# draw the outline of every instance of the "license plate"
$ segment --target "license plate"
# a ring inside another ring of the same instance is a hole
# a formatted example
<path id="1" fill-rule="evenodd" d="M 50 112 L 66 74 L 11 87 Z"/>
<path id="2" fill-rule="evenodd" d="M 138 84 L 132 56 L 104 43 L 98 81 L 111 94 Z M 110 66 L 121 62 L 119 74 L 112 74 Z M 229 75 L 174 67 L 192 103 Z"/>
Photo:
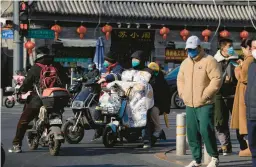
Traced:
<path id="1" fill-rule="evenodd" d="M 55 119 L 49 120 L 49 123 L 50 125 L 55 124 L 62 124 L 62 120 L 58 118 L 59 119 Z"/>

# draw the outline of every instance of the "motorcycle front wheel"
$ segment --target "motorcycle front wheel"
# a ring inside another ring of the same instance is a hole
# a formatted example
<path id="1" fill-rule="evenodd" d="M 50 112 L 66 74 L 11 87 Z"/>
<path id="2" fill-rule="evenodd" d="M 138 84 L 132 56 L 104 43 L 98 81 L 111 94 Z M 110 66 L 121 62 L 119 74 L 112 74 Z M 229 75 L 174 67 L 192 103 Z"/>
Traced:
<path id="1" fill-rule="evenodd" d="M 106 148 L 110 148 L 114 147 L 114 146 L 116 143 L 117 139 L 112 130 L 110 127 L 106 127 L 103 134 L 103 143 Z"/>
<path id="2" fill-rule="evenodd" d="M 55 156 L 59 155 L 59 153 L 61 145 L 61 141 L 59 140 L 57 140 L 53 138 L 53 139 L 49 144 L 49 151 L 50 155 Z"/>
<path id="3" fill-rule="evenodd" d="M 36 150 L 38 148 L 39 144 L 37 140 L 36 136 L 32 138 L 27 138 L 28 146 L 30 150 Z"/>
<path id="4" fill-rule="evenodd" d="M 77 144 L 83 139 L 84 135 L 84 129 L 82 125 L 81 124 L 77 124 L 77 128 L 76 126 L 75 131 L 72 131 L 74 126 L 74 122 L 68 121 L 67 122 L 66 121 L 62 127 L 62 132 L 64 133 L 65 139 L 69 144 Z"/>
<path id="5" fill-rule="evenodd" d="M 10 108 L 14 107 L 15 103 L 15 101 L 13 100 L 9 100 L 7 97 L 4 102 L 4 103 L 7 108 Z"/>

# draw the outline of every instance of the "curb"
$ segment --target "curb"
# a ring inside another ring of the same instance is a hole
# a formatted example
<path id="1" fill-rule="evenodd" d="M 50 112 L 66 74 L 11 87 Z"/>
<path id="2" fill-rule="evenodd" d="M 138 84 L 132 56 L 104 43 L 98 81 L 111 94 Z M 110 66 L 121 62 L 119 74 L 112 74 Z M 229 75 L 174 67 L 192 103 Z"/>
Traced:
<path id="1" fill-rule="evenodd" d="M 186 165 L 183 163 L 183 162 L 175 160 L 172 160 L 168 159 L 167 155 L 166 157 L 166 153 L 162 153 L 164 152 L 160 153 L 157 153 L 153 156 L 160 160 L 162 160 L 170 163 L 173 164 L 184 166 Z"/>

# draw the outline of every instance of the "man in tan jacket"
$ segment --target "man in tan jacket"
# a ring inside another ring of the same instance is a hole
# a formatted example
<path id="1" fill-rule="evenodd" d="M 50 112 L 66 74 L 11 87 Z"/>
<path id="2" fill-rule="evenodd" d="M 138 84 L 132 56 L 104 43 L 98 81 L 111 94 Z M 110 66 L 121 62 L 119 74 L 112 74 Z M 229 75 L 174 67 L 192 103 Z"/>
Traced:
<path id="1" fill-rule="evenodd" d="M 189 57 L 183 61 L 181 65 L 177 80 L 177 83 L 179 95 L 183 100 L 186 106 L 186 121 L 187 135 L 190 148 L 194 159 L 187 167 L 196 167 L 201 166 L 202 153 L 201 149 L 202 137 L 206 147 L 208 153 L 212 158 L 211 162 L 209 163 L 207 167 L 218 167 L 219 162 L 218 155 L 215 133 L 213 122 L 213 108 L 214 97 L 217 92 L 221 86 L 221 71 L 220 67 L 215 59 L 211 56 L 206 54 L 201 46 L 201 42 L 197 36 L 192 36 L 187 39 L 186 46 L 186 50 Z"/>

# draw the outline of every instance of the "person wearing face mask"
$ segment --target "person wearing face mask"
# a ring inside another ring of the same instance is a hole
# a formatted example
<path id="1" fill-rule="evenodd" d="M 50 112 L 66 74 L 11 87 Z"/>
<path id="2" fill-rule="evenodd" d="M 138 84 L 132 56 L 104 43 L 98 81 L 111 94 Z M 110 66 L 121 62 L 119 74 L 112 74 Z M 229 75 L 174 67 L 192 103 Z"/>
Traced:
<path id="1" fill-rule="evenodd" d="M 116 61 L 116 53 L 111 51 L 107 53 L 104 58 L 104 66 L 107 70 L 106 74 L 104 74 L 98 82 L 98 84 L 108 83 L 112 82 L 116 80 L 121 80 L 121 75 L 123 71 L 123 69 L 121 65 Z M 102 128 L 95 130 L 95 133 L 93 138 L 92 141 L 94 141 L 98 139 L 102 136 L 103 130 Z M 96 122 L 102 122 L 103 118 L 100 111 L 95 110 L 94 115 L 94 119 L 95 117 Z"/>
<path id="2" fill-rule="evenodd" d="M 216 59 L 222 70 L 222 86 L 221 88 L 215 97 L 215 104 L 214 119 L 215 127 L 219 141 L 220 141 L 221 147 L 218 152 L 221 153 L 225 156 L 232 152 L 232 146 L 230 138 L 229 123 L 228 125 L 229 119 L 229 115 L 232 111 L 234 99 L 235 92 L 236 88 L 237 80 L 234 73 L 235 66 L 237 65 L 238 55 L 236 55 L 232 45 L 233 45 L 233 41 L 229 39 L 221 39 L 219 42 L 220 48 L 217 52 L 214 57 Z M 240 136 L 238 132 L 237 133 L 237 137 L 240 144 L 240 146 L 241 150 L 246 148 L 246 144 L 244 140 Z"/>
<path id="3" fill-rule="evenodd" d="M 249 49 L 247 51 L 253 55 L 254 61 L 249 67 L 248 74 L 248 78 L 247 87 L 245 95 L 245 100 L 247 116 L 248 137 L 249 144 L 249 148 L 252 154 L 252 166 L 255 167 L 256 165 L 256 120 L 256 75 L 255 76 L 256 70 L 256 38 L 255 38 L 251 40 L 251 44 Z"/>
<path id="4" fill-rule="evenodd" d="M 100 74 L 98 69 L 96 68 L 96 64 L 92 63 L 93 64 L 89 64 L 88 66 L 88 70 L 89 72 L 83 77 L 85 78 L 89 79 L 88 80 L 97 78 L 99 75 Z"/>
<path id="5" fill-rule="evenodd" d="M 166 140 L 165 134 L 160 125 L 160 120 L 159 116 L 161 113 L 161 112 L 157 106 L 155 106 L 148 111 L 147 119 L 148 119 L 145 131 L 143 131 L 143 136 L 144 144 L 143 148 L 150 148 L 152 145 L 151 140 L 151 136 L 155 138 L 156 139 L 162 139 Z M 159 72 L 159 67 L 157 72 L 150 69 L 145 66 L 145 58 L 146 56 L 144 51 L 138 50 L 139 51 L 135 51 L 131 56 L 132 60 L 132 70 L 146 71 L 150 73 L 151 75 L 150 81 L 149 82 L 153 89 L 154 93 L 154 102 L 156 102 L 155 93 L 156 88 L 157 84 L 155 84 L 155 80 L 159 84 L 161 81 L 160 77 L 162 76 L 160 72 L 160 75 Z M 159 95 L 157 99 L 159 103 L 162 99 L 159 99 Z M 158 76 L 157 80 L 156 77 L 158 75 L 159 74 L 159 78 Z M 164 111 L 162 110 L 162 112 L 166 112 Z M 157 92 L 160 93 L 160 92 L 161 91 Z M 170 110 L 166 111 L 167 112 Z"/>
<path id="6" fill-rule="evenodd" d="M 169 87 L 164 77 L 164 75 L 158 64 L 154 62 L 150 62 L 152 63 L 148 64 L 148 70 L 151 74 L 152 75 L 150 80 L 149 82 L 151 85 L 153 89 L 154 99 L 154 106 L 149 112 L 153 113 L 158 115 L 152 118 L 149 118 L 149 120 L 151 120 L 155 118 L 158 118 L 159 119 L 159 115 L 163 115 L 164 113 L 169 114 L 171 105 L 170 102 L 171 102 L 171 98 L 170 94 Z M 157 138 L 160 138 L 166 140 L 166 138 L 164 132 L 161 128 L 160 124 L 160 120 L 153 120 L 152 122 L 157 122 L 153 124 L 157 125 L 158 126 L 153 127 L 154 131 L 153 136 Z"/>
<path id="7" fill-rule="evenodd" d="M 238 81 L 236 88 L 236 90 L 233 108 L 231 120 L 230 124 L 232 129 L 236 129 L 244 140 L 246 140 L 245 144 L 245 148 L 243 149 L 239 152 L 239 156 L 251 156 L 251 153 L 248 147 L 247 137 L 248 131 L 247 127 L 246 114 L 246 108 L 244 98 L 244 93 L 246 89 L 247 85 L 248 77 L 248 69 L 250 65 L 254 60 L 251 50 L 252 40 L 243 40 L 241 44 L 241 48 L 243 52 L 244 57 L 244 61 L 240 61 L 240 65 L 235 68 L 235 75 Z"/>
<path id="8" fill-rule="evenodd" d="M 97 82 L 100 84 L 104 82 L 108 82 L 107 83 L 117 80 L 120 80 L 121 78 L 121 74 L 123 70 L 122 66 L 117 62 L 115 57 L 116 55 L 117 54 L 111 51 L 109 52 L 108 52 L 104 58 L 104 64 L 103 64 L 104 66 L 107 70 L 106 75 L 102 76 L 102 78 Z"/>
<path id="9" fill-rule="evenodd" d="M 219 162 L 215 132 L 213 120 L 214 112 L 214 97 L 216 93 L 217 93 L 221 86 L 221 71 L 220 67 L 215 59 L 211 56 L 206 54 L 201 46 L 201 40 L 196 36 L 192 36 L 187 39 L 186 44 L 186 49 L 188 56 L 181 64 L 177 79 L 177 84 L 179 96 L 182 98 L 186 106 L 186 129 L 188 141 L 190 148 L 194 160 L 188 165 L 185 167 L 197 167 L 202 166 L 201 161 L 202 157 L 202 153 L 201 149 L 202 143 L 201 137 L 202 137 L 206 147 L 207 152 L 212 158 L 210 162 L 207 167 L 218 167 Z"/>

